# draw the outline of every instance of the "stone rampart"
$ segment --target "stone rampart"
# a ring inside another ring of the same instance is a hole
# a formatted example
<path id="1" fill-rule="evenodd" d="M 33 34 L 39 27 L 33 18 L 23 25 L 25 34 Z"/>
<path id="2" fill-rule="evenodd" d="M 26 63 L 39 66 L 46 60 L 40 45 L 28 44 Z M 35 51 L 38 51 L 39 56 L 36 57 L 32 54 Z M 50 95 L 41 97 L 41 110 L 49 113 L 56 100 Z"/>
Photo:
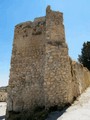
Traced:
<path id="1" fill-rule="evenodd" d="M 86 88 L 90 86 L 90 73 L 87 68 L 83 67 L 83 65 L 78 63 L 74 61 L 71 62 L 72 74 L 73 88 L 73 95 L 75 98 L 85 91 Z"/>

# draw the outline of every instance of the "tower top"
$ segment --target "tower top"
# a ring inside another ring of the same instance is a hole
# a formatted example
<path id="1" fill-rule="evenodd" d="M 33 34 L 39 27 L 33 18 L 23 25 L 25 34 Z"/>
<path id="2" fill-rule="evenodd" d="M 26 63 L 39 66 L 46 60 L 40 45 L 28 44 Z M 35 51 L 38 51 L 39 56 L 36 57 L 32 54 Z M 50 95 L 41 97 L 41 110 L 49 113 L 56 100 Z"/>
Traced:
<path id="1" fill-rule="evenodd" d="M 50 12 L 51 10 L 51 6 L 49 4 L 46 9 L 46 12 Z"/>

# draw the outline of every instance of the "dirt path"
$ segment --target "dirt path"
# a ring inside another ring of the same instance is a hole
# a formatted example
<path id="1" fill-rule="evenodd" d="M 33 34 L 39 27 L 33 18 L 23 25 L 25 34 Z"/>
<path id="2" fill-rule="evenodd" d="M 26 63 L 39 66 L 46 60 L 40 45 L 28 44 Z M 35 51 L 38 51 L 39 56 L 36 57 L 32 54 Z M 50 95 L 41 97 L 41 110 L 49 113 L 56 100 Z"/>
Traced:
<path id="1" fill-rule="evenodd" d="M 65 109 L 64 113 L 61 115 L 59 112 L 58 115 L 57 117 L 57 112 L 52 113 L 48 118 L 47 120 L 90 120 L 90 87 L 76 100 L 78 101 L 75 101 L 73 105 L 66 110 Z"/>
<path id="2" fill-rule="evenodd" d="M 6 109 L 6 103 L 4 102 L 0 102 L 0 120 L 4 120 L 5 119 Z"/>

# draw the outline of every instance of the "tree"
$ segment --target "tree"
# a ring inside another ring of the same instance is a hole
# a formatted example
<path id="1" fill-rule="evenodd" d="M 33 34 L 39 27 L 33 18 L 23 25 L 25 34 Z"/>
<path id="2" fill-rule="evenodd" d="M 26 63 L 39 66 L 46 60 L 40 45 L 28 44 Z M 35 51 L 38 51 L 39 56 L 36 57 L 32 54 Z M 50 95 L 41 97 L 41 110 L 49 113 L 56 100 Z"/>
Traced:
<path id="1" fill-rule="evenodd" d="M 78 60 L 82 65 L 83 63 L 83 66 L 88 68 L 89 71 L 90 69 L 90 42 L 88 40 L 85 44 L 85 41 L 83 44 L 83 48 L 81 50 L 81 55 L 78 56 Z"/>

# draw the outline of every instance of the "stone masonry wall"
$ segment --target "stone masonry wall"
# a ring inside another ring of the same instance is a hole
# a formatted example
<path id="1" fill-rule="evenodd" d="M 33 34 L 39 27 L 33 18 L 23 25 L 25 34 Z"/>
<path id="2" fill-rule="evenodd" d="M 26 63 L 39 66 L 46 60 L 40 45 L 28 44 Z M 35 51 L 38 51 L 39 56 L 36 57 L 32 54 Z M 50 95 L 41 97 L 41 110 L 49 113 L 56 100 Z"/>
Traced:
<path id="1" fill-rule="evenodd" d="M 7 98 L 7 87 L 1 87 L 0 90 L 0 102 L 6 102 Z"/>
<path id="2" fill-rule="evenodd" d="M 63 21 L 63 14 L 59 12 L 54 12 L 49 8 L 51 7 L 47 7 L 46 20 L 46 49 L 45 66 L 44 84 L 45 90 L 45 98 L 46 106 L 50 106 L 55 105 L 62 106 L 69 103 L 73 100 L 72 91 L 72 80 L 71 71 L 70 60 L 68 54 L 68 49 L 67 45 L 65 41 L 65 35 Z"/>
<path id="3" fill-rule="evenodd" d="M 8 93 L 9 91 L 8 102 L 8 110 L 10 111 L 14 111 L 18 112 L 23 110 L 32 109 L 36 106 L 39 105 L 43 106 L 44 102 L 43 86 L 44 78 L 44 69 L 45 51 L 45 17 L 42 19 L 39 18 L 33 22 L 28 22 L 17 25 L 15 29 L 14 41 L 13 48 L 11 64 L 11 68 L 9 85 Z"/>
<path id="4" fill-rule="evenodd" d="M 73 95 L 75 98 L 85 91 L 86 88 L 90 86 L 90 73 L 87 68 L 83 67 L 83 65 L 78 63 L 74 61 L 71 61 L 72 72 L 73 84 Z"/>
<path id="5" fill-rule="evenodd" d="M 8 91 L 7 110 L 7 120 L 12 120 L 14 119 L 9 119 L 12 114 L 16 113 L 20 113 L 25 112 L 25 115 L 28 111 L 30 113 L 34 111 L 36 107 L 42 107 L 48 109 L 51 107 L 57 106 L 58 107 L 62 107 L 68 104 L 71 104 L 73 100 L 83 92 L 90 84 L 90 72 L 80 64 L 75 62 L 71 60 L 68 54 L 68 49 L 65 38 L 65 32 L 63 22 L 63 14 L 59 12 L 52 11 L 49 5 L 46 10 L 46 16 L 44 17 L 37 18 L 32 22 L 27 22 L 19 24 L 15 27 L 15 30 L 13 48 L 11 62 L 10 78 L 9 83 Z"/>

